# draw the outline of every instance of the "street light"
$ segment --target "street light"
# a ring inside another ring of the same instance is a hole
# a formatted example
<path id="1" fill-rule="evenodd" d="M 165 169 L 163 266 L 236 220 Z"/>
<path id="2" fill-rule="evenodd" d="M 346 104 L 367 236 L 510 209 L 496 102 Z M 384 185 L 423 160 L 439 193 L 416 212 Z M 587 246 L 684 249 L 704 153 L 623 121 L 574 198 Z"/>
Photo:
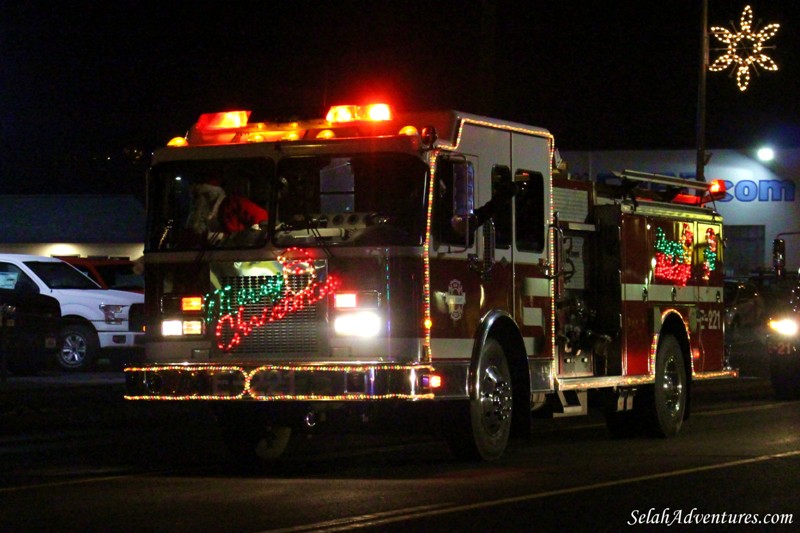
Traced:
<path id="1" fill-rule="evenodd" d="M 775 155 L 774 150 L 770 147 L 763 147 L 757 150 L 757 155 L 758 159 L 763 162 L 769 162 L 773 160 Z"/>

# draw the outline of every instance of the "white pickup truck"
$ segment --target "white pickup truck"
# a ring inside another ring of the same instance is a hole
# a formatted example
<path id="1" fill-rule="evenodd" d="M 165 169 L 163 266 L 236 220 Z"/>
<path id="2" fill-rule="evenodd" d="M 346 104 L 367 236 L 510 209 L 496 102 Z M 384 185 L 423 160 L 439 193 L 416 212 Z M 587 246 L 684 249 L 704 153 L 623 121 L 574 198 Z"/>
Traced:
<path id="1" fill-rule="evenodd" d="M 98 359 L 107 358 L 116 369 L 136 361 L 143 353 L 144 295 L 139 293 L 104 289 L 77 269 L 58 258 L 31 255 L 11 254 L 0 254 L 0 286 L 44 294 L 55 298 L 60 304 L 63 324 L 60 329 L 59 348 L 56 359 L 59 366 L 66 370 L 86 370 L 92 367 Z"/>

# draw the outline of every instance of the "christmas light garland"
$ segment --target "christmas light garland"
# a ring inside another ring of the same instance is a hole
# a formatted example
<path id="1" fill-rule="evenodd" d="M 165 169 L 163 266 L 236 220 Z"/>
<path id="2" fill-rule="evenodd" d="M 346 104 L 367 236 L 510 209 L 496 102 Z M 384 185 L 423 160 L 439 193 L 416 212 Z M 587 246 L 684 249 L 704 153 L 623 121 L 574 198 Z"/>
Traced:
<path id="1" fill-rule="evenodd" d="M 718 245 L 717 240 L 717 236 L 713 228 L 708 228 L 706 231 L 706 246 L 703 252 L 704 257 L 703 270 L 704 274 L 703 279 L 707 281 L 709 278 L 712 271 L 716 270 L 716 264 L 718 256 L 717 249 Z"/>
<path id="2" fill-rule="evenodd" d="M 654 243 L 656 264 L 654 273 L 656 278 L 667 280 L 678 286 L 685 286 L 691 275 L 692 261 L 692 251 L 694 236 L 688 223 L 684 223 L 680 241 L 672 241 L 666 238 L 663 228 L 656 228 L 656 238 Z"/>
<path id="3" fill-rule="evenodd" d="M 282 267 L 282 277 L 268 277 L 266 282 L 258 287 L 235 292 L 228 286 L 217 290 L 207 296 L 209 303 L 206 307 L 206 318 L 210 323 L 218 316 L 215 332 L 218 349 L 228 353 L 238 347 L 244 337 L 249 336 L 255 329 L 284 318 L 289 314 L 298 312 L 320 301 L 334 292 L 339 285 L 339 281 L 335 277 L 329 276 L 323 281 L 317 279 L 315 266 L 308 252 L 292 247 L 277 258 Z M 265 305 L 259 314 L 245 319 L 244 315 L 246 305 L 258 302 L 265 299 Z M 293 289 L 290 280 L 291 276 L 307 276 L 308 280 L 306 285 L 299 289 Z M 289 259 L 296 253 L 302 254 L 301 259 Z"/>
<path id="4" fill-rule="evenodd" d="M 418 390 L 416 385 L 418 377 L 435 371 L 431 365 L 392 363 L 371 364 L 359 363 L 322 363 L 301 365 L 263 365 L 253 368 L 228 365 L 196 365 L 176 364 L 126 368 L 125 372 L 129 379 L 144 379 L 139 374 L 158 376 L 174 372 L 183 383 L 187 377 L 191 380 L 201 376 L 212 378 L 217 374 L 228 374 L 240 385 L 235 392 L 225 391 L 205 393 L 179 390 L 160 393 L 145 392 L 125 395 L 125 400 L 222 400 L 295 401 L 299 400 L 314 401 L 345 401 L 390 400 L 394 399 L 409 400 L 433 399 L 434 395 L 426 385 Z M 338 394 L 269 392 L 258 389 L 258 376 L 270 372 L 335 373 L 345 374 L 379 372 L 399 372 L 408 373 L 408 392 L 369 393 L 363 392 L 343 392 Z"/>
<path id="5" fill-rule="evenodd" d="M 769 24 L 759 31 L 753 31 L 753 11 L 749 5 L 744 8 L 740 22 L 741 30 L 732 32 L 722 27 L 711 27 L 710 32 L 721 42 L 726 45 L 726 52 L 718 58 L 708 67 L 710 71 L 721 71 L 733 65 L 736 70 L 737 85 L 741 91 L 745 91 L 749 85 L 750 77 L 750 68 L 756 69 L 758 65 L 766 71 L 778 71 L 778 65 L 763 52 L 765 42 L 776 34 L 780 26 L 778 23 Z"/>

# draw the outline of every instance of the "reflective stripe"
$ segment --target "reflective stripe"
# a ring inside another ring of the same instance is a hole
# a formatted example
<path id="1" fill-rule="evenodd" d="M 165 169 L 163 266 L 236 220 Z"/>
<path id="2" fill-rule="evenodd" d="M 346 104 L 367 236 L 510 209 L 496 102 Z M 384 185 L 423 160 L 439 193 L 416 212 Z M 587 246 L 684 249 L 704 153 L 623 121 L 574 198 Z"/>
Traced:
<path id="1" fill-rule="evenodd" d="M 523 307 L 523 325 L 528 326 L 535 326 L 544 327 L 543 313 L 543 309 L 539 307 Z"/>
<path id="2" fill-rule="evenodd" d="M 474 342 L 471 338 L 466 339 L 444 338 L 431 338 L 431 350 L 434 361 L 442 359 L 471 359 Z"/>
<path id="3" fill-rule="evenodd" d="M 707 303 L 722 302 L 722 297 L 723 291 L 722 287 L 701 287 L 691 286 L 681 287 L 666 285 L 623 284 L 621 297 L 623 301 L 645 301 L 644 291 L 646 287 L 647 293 L 646 301 L 667 302 L 698 303 Z"/>
<path id="4" fill-rule="evenodd" d="M 550 297 L 550 280 L 543 278 L 535 278 L 528 277 L 524 278 L 523 295 L 529 297 Z"/>

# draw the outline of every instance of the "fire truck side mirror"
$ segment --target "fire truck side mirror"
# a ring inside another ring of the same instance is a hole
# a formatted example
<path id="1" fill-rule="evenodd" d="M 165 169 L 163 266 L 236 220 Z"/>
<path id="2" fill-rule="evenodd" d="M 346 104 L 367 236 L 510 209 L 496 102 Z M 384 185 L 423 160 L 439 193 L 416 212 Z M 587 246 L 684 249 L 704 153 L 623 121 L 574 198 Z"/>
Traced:
<path id="1" fill-rule="evenodd" d="M 437 189 L 434 219 L 435 225 L 434 230 L 440 243 L 467 248 L 474 245 L 474 231 L 478 226 L 472 221 L 474 208 L 475 173 L 473 165 L 462 156 L 451 156 L 438 160 L 436 171 L 436 185 Z"/>
<path id="2" fill-rule="evenodd" d="M 785 274 L 786 259 L 785 258 L 785 240 L 781 239 L 775 239 L 773 242 L 773 266 L 775 273 L 778 278 L 783 278 Z"/>

